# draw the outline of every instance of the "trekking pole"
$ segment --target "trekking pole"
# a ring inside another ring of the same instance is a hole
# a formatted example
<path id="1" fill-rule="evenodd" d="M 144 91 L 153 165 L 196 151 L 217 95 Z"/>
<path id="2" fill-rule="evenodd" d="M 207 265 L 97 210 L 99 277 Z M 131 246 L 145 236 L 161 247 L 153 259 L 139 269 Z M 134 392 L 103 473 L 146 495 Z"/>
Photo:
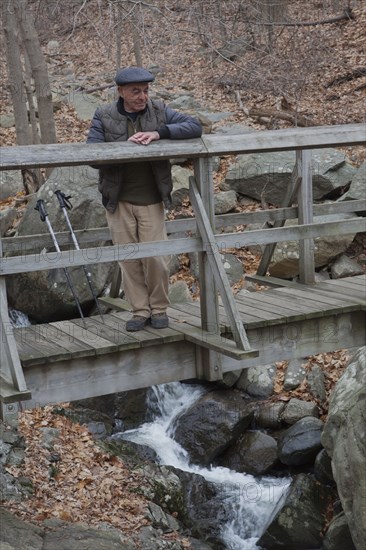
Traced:
<path id="1" fill-rule="evenodd" d="M 35 209 L 39 212 L 41 220 L 46 222 L 48 229 L 53 241 L 55 248 L 57 252 L 61 252 L 60 248 L 59 246 L 54 232 L 45 207 L 44 202 L 42 199 L 37 200 Z M 66 267 L 63 268 L 68 285 L 72 293 L 78 309 L 80 316 L 85 324 L 85 319 L 81 307 L 80 302 L 77 296 L 72 282 L 69 274 Z"/>
<path id="2" fill-rule="evenodd" d="M 72 208 L 72 205 L 70 201 L 71 196 L 66 196 L 61 190 L 56 190 L 55 193 L 66 220 L 73 242 L 76 250 L 80 250 L 80 247 L 70 221 L 67 210 Z M 92 295 L 98 312 L 104 322 L 103 316 L 100 307 L 98 299 L 93 287 L 91 277 L 91 273 L 87 270 L 85 265 L 82 266 L 90 290 Z"/>

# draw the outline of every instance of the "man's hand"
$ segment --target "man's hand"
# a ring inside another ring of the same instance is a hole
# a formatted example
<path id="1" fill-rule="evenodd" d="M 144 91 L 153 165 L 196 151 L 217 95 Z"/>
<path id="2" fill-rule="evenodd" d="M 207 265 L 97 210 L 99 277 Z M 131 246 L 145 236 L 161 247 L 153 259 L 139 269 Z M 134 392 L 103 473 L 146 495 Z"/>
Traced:
<path id="1" fill-rule="evenodd" d="M 153 132 L 139 132 L 131 136 L 128 140 L 138 144 L 148 145 L 150 142 L 161 139 L 160 138 L 160 134 L 156 131 L 151 131 Z"/>

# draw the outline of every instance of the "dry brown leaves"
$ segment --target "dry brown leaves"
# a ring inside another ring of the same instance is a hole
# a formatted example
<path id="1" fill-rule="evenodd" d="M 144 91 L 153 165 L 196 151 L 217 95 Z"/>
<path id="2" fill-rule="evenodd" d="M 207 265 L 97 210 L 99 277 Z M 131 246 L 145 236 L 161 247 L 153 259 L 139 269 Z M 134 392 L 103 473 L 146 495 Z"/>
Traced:
<path id="1" fill-rule="evenodd" d="M 17 207 L 21 204 L 25 204 L 24 203 L 27 199 L 24 197 L 26 196 L 24 191 L 21 191 L 16 193 L 16 195 L 0 200 L 0 210 L 3 209 L 11 207 Z"/>
<path id="2" fill-rule="evenodd" d="M 90 122 L 81 120 L 77 117 L 75 108 L 66 104 L 62 104 L 60 110 L 55 113 L 55 122 L 57 129 L 57 139 L 59 143 L 85 142 L 88 130 L 90 126 Z"/>
<path id="3" fill-rule="evenodd" d="M 48 406 L 43 408 L 24 412 L 20 416 L 19 429 L 26 439 L 26 452 L 25 463 L 21 466 L 10 466 L 5 469 L 15 477 L 28 477 L 33 481 L 34 495 L 21 502 L 8 502 L 5 506 L 23 519 L 30 521 L 41 521 L 47 518 L 58 518 L 66 521 L 79 522 L 94 525 L 105 521 L 127 534 L 132 533 L 148 523 L 145 517 L 146 499 L 137 493 L 143 481 L 142 475 L 128 469 L 120 458 L 105 454 L 95 443 L 85 426 L 74 424 L 67 418 L 52 413 L 53 407 Z M 51 452 L 42 445 L 44 428 L 56 428 L 59 433 Z"/>
<path id="4" fill-rule="evenodd" d="M 329 399 L 334 388 L 337 382 L 343 373 L 347 365 L 350 358 L 350 353 L 346 350 L 336 350 L 338 351 L 318 354 L 309 357 L 307 362 L 303 365 L 306 372 L 311 371 L 312 367 L 316 365 L 321 368 L 325 376 L 326 401 L 322 402 L 311 393 L 306 377 L 303 381 L 295 390 L 285 391 L 283 385 L 288 362 L 284 361 L 276 363 L 277 369 L 276 377 L 274 387 L 274 395 L 271 401 L 281 400 L 282 401 L 288 401 L 292 398 L 297 398 L 305 401 L 316 402 L 319 409 L 321 419 L 326 420 L 328 412 L 329 403 Z"/>

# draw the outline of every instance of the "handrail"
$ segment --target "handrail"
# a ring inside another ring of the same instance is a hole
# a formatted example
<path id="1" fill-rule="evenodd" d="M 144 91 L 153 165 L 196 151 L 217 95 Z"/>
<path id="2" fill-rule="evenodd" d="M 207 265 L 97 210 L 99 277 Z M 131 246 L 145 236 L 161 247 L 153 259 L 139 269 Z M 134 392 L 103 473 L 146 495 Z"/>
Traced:
<path id="1" fill-rule="evenodd" d="M 200 139 L 182 140 L 163 140 L 151 143 L 146 147 L 126 142 L 119 142 L 95 144 L 76 143 L 31 145 L 26 146 L 4 147 L 0 149 L 0 170 L 65 166 L 110 164 L 128 162 L 136 159 L 149 161 L 176 158 L 189 158 L 208 157 L 217 155 L 310 149 L 348 145 L 360 145 L 365 144 L 365 124 L 357 124 L 296 128 L 269 131 L 253 132 L 237 135 L 203 135 Z"/>

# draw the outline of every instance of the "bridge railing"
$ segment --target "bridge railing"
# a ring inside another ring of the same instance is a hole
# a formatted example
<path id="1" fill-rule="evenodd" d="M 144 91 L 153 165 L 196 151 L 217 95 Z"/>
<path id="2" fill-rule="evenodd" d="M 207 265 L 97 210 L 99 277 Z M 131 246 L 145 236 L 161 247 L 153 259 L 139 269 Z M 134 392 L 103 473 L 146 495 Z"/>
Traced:
<path id="1" fill-rule="evenodd" d="M 311 149 L 365 144 L 365 124 L 351 124 L 338 126 L 288 129 L 284 130 L 256 132 L 230 136 L 218 135 L 205 135 L 199 139 L 180 141 L 161 140 L 144 147 L 127 142 L 92 144 L 75 143 L 9 147 L 2 148 L 0 170 L 12 170 L 50 168 L 61 166 L 116 164 L 137 160 L 142 161 L 188 158 L 193 160 L 194 176 L 190 182 L 190 197 L 196 218 L 166 222 L 168 233 L 190 231 L 194 235 L 184 238 L 180 237 L 158 242 L 98 247 L 89 247 L 90 242 L 110 240 L 108 228 L 88 228 L 75 232 L 82 249 L 49 254 L 46 249 L 53 246 L 49 234 L 2 238 L 0 254 L 0 280 L 3 353 L 1 376 L 20 392 L 27 391 L 8 318 L 5 279 L 7 275 L 18 273 L 124 260 L 132 257 L 137 258 L 193 252 L 198 252 L 202 330 L 219 333 L 218 292 L 223 300 L 237 346 L 249 351 L 249 344 L 237 310 L 219 253 L 226 248 L 240 248 L 253 244 L 266 246 L 257 274 L 265 275 L 276 243 L 291 240 L 298 240 L 300 244 L 299 272 L 301 281 L 308 284 L 314 281 L 314 256 L 313 239 L 318 236 L 335 235 L 365 231 L 365 221 L 361 216 L 333 222 L 314 223 L 314 215 L 334 213 L 366 211 L 366 200 L 346 201 L 337 203 L 313 205 Z M 212 172 L 212 158 L 218 156 L 264 152 L 292 151 L 296 151 L 296 165 L 281 208 L 216 216 L 214 210 L 214 190 Z M 205 349 L 202 353 L 201 363 L 208 379 L 220 378 L 219 355 Z M 218 233 L 218 228 L 242 224 L 249 225 L 255 223 L 265 224 L 263 229 L 231 233 Z M 72 244 L 69 233 L 57 233 L 59 245 Z M 285 220 L 298 218 L 298 225 L 284 227 Z M 28 253 L 39 245 L 40 254 Z"/>

